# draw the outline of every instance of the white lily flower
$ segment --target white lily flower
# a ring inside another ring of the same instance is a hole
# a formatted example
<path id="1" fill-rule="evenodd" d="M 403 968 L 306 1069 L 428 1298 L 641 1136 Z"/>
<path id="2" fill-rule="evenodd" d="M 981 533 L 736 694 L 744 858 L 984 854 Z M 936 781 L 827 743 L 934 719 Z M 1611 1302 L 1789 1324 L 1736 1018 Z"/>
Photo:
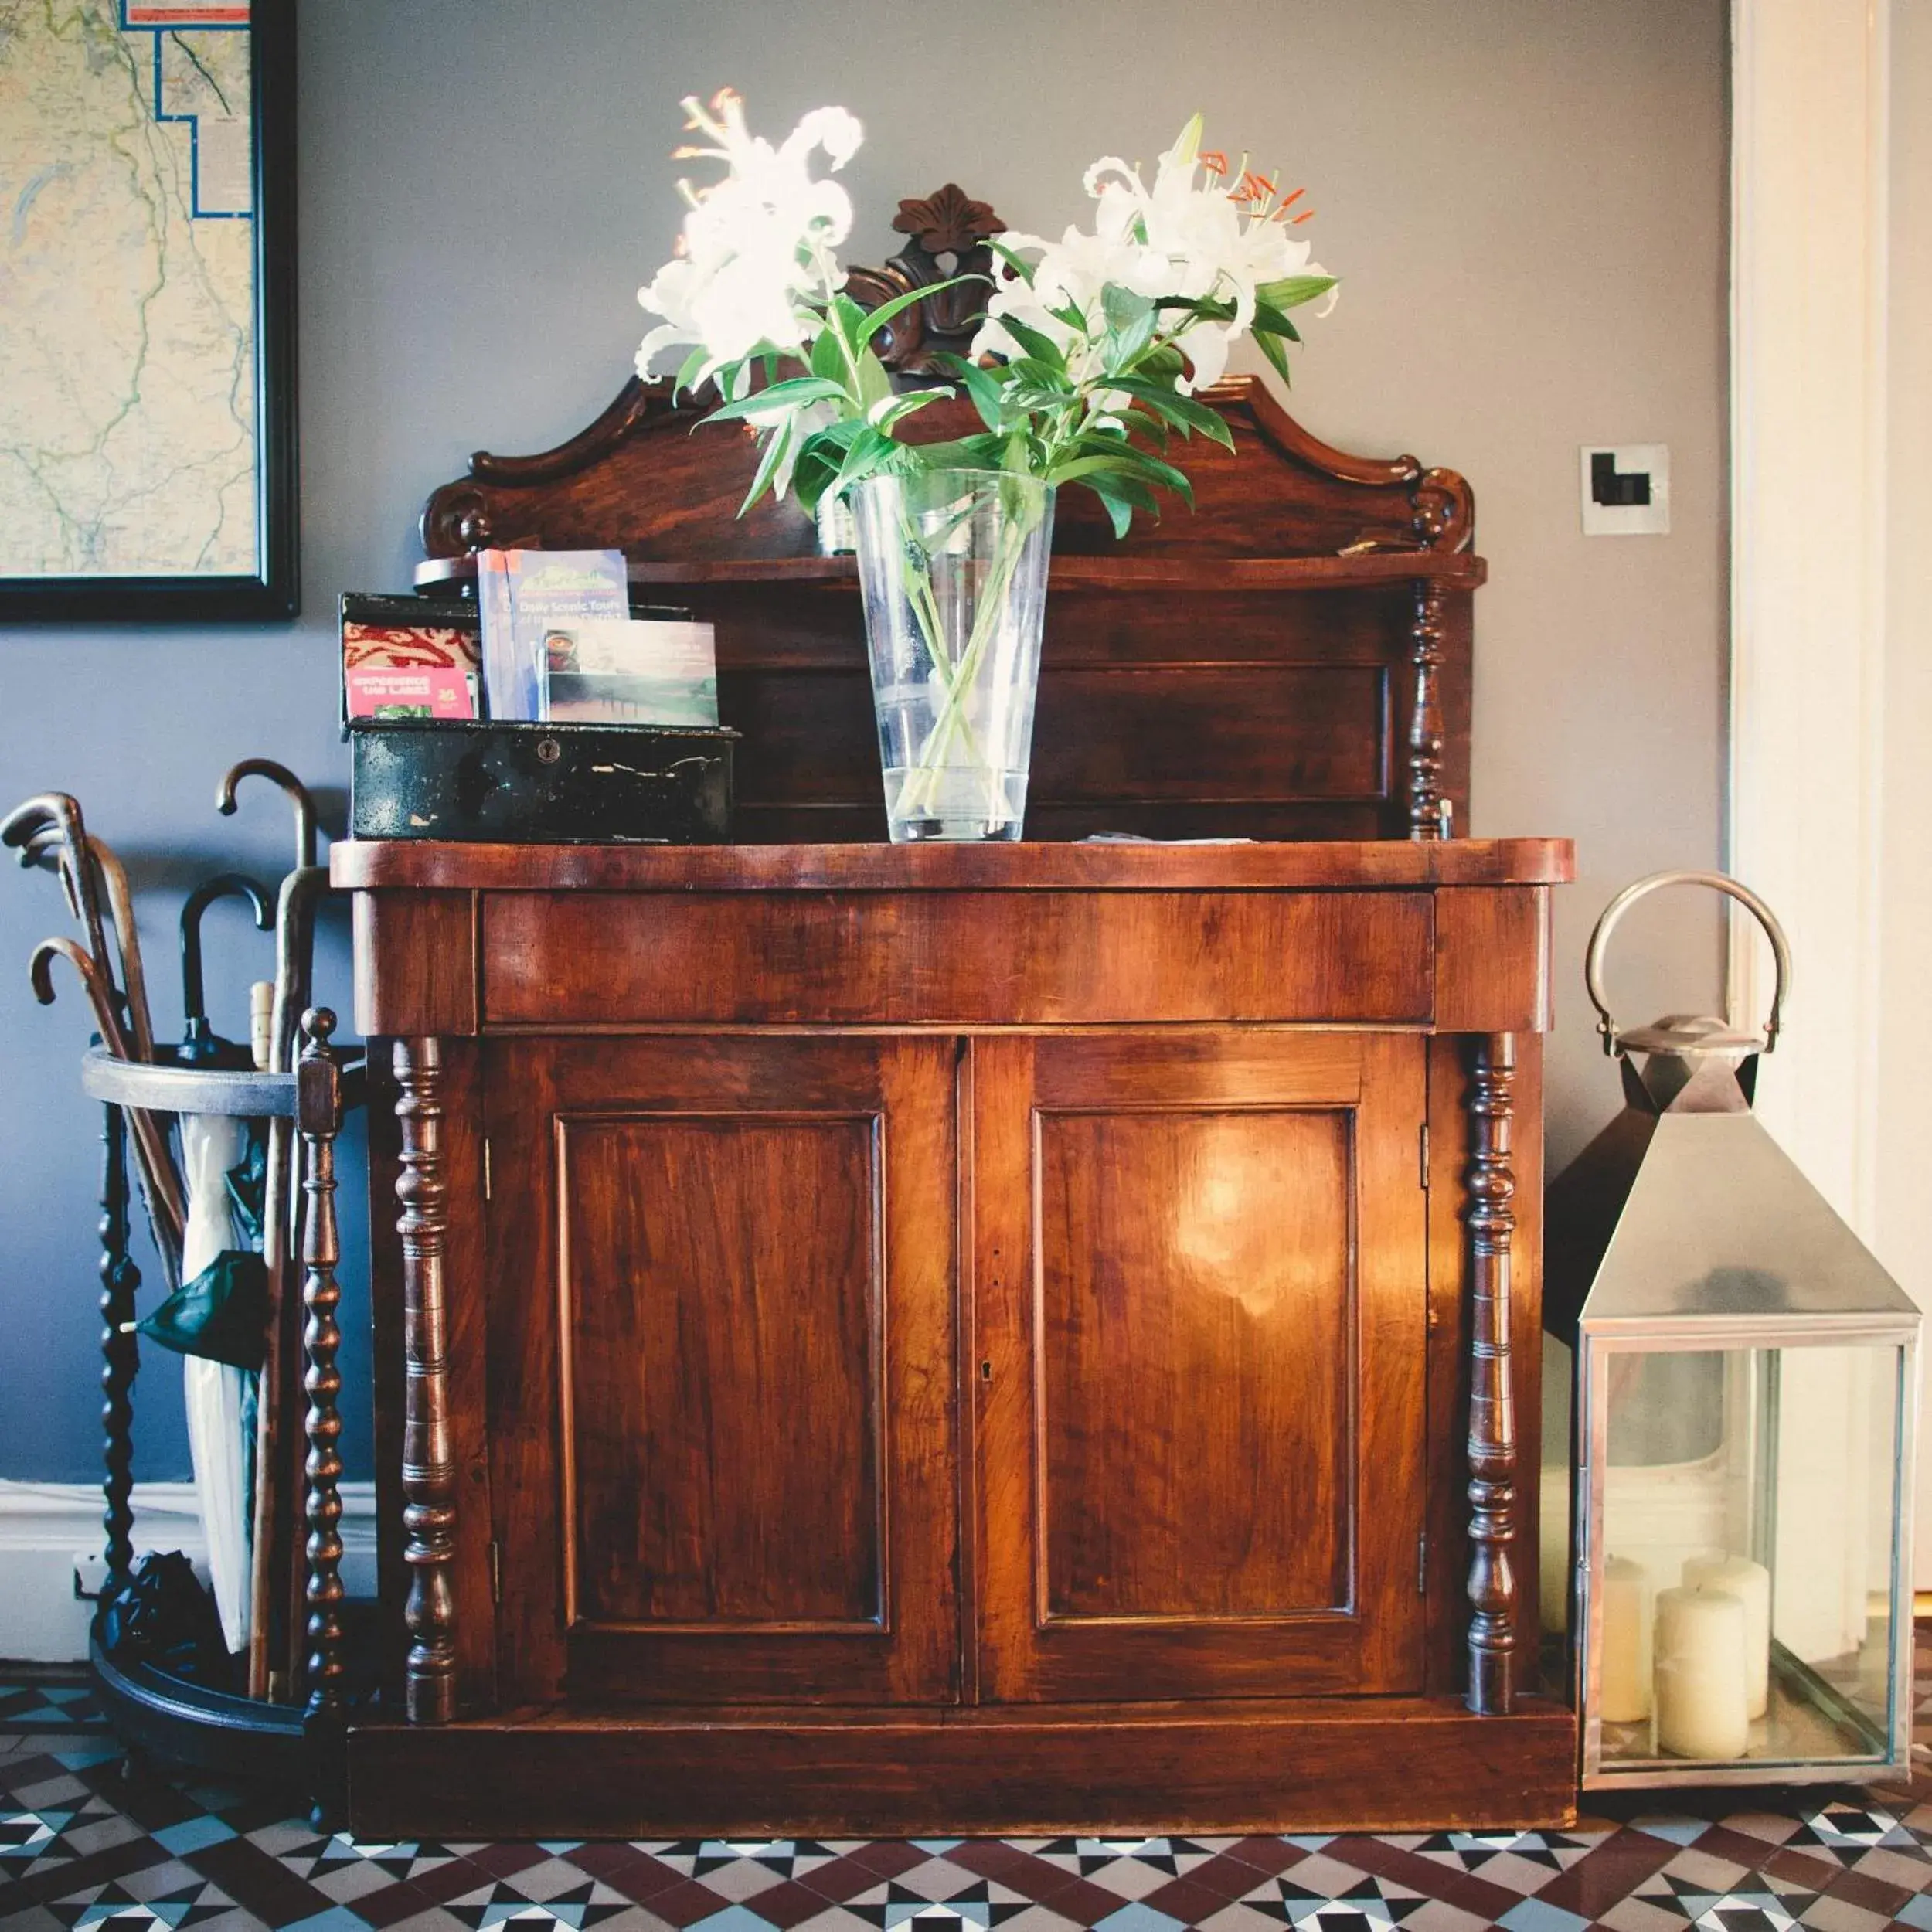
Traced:
<path id="1" fill-rule="evenodd" d="M 863 140 L 859 121 L 842 108 L 824 107 L 808 114 L 779 148 L 749 132 L 740 97 L 727 88 L 715 96 L 708 110 L 693 97 L 685 102 L 689 124 L 715 145 L 680 148 L 676 158 L 717 158 L 728 164 L 726 178 L 706 189 L 684 189 L 690 204 L 676 255 L 638 294 L 641 306 L 665 319 L 648 332 L 638 352 L 638 373 L 648 380 L 662 350 L 702 348 L 706 359 L 696 381 L 766 346 L 795 354 L 817 332 L 820 317 L 810 298 L 821 302 L 843 282 L 833 252 L 850 233 L 851 202 L 842 185 L 811 174 L 811 158 L 821 149 L 835 171 L 849 160 Z"/>
<path id="2" fill-rule="evenodd" d="M 1245 170 L 1233 182 L 1223 157 L 1202 154 L 1201 117 L 1196 115 L 1159 159 L 1151 189 L 1136 166 L 1117 156 L 1103 157 L 1087 170 L 1083 184 L 1098 203 L 1091 235 L 1070 226 L 1058 244 L 1019 234 L 1002 237 L 1009 248 L 1040 250 L 1032 289 L 1009 270 L 1002 271 L 974 349 L 1012 355 L 1019 348 L 998 322 L 1009 314 L 1049 335 L 1077 366 L 1081 352 L 1076 332 L 1046 314 L 1071 297 L 1085 315 L 1107 282 L 1147 295 L 1231 300 L 1235 311 L 1229 320 L 1196 321 L 1175 338 L 1192 367 L 1177 385 L 1184 393 L 1213 383 L 1225 371 L 1230 347 L 1251 328 L 1259 288 L 1274 281 L 1325 272 L 1311 259 L 1311 246 L 1293 235 L 1292 196 L 1277 202 L 1274 185 Z M 1336 298 L 1331 289 L 1316 313 L 1326 314 Z"/>

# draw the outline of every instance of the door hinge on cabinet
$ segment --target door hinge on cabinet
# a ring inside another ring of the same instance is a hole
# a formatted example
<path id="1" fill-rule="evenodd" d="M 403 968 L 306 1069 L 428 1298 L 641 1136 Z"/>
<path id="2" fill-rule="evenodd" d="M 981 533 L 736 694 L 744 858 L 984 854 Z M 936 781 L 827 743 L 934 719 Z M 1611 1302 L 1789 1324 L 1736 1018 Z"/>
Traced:
<path id="1" fill-rule="evenodd" d="M 487 1136 L 482 1140 L 482 1172 L 483 1192 L 486 1203 L 492 1199 L 492 1143 Z"/>
<path id="2" fill-rule="evenodd" d="M 1419 1131 L 1419 1168 L 1420 1185 L 1426 1192 L 1430 1185 L 1430 1139 L 1429 1126 L 1426 1121 L 1421 1124 Z"/>
<path id="3" fill-rule="evenodd" d="M 1427 1595 L 1427 1536 L 1424 1532 L 1419 1535 L 1417 1550 L 1417 1590 L 1418 1595 Z"/>
<path id="4" fill-rule="evenodd" d="M 488 1546 L 492 1603 L 500 1607 L 502 1600 L 501 1545 L 499 1541 L 493 1539 Z"/>

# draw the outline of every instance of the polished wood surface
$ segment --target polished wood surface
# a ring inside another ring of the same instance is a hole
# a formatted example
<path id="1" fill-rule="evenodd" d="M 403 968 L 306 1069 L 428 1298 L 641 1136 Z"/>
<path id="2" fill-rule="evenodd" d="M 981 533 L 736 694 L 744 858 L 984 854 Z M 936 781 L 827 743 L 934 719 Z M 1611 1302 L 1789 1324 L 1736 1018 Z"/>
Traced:
<path id="1" fill-rule="evenodd" d="M 883 1618 L 883 1366 L 872 1344 L 883 1315 L 882 1205 L 872 1115 L 798 1114 L 627 1114 L 556 1117 L 563 1319 L 566 1622 L 570 1627 L 730 1624 L 834 1630 L 879 1624 Z"/>
<path id="2" fill-rule="evenodd" d="M 1567 839 L 1528 838 L 1417 843 L 1400 840 L 1289 842 L 1261 841 L 1195 845 L 1028 842 L 1009 845 L 841 843 L 678 846 L 504 845 L 345 840 L 330 849 L 332 883 L 359 893 L 408 888 L 413 904 L 423 892 L 595 891 L 840 892 L 1260 890 L 1526 886 L 1566 883 L 1574 876 L 1574 844 Z M 462 910 L 438 908 L 413 915 L 442 922 L 434 931 L 417 930 L 396 944 L 422 951 L 412 977 L 444 977 L 447 949 L 461 944 Z M 454 992 L 438 995 L 461 1014 Z"/>
<path id="3" fill-rule="evenodd" d="M 665 1711 L 644 1724 L 618 1710 L 480 1722 L 443 1731 L 364 1726 L 351 1738 L 349 1813 L 359 1835 L 379 1828 L 444 1840 L 511 1836 L 658 1838 L 1085 1834 L 1101 1828 L 1216 1832 L 1327 1832 L 1566 1825 L 1575 1820 L 1573 1716 L 1563 1706 L 1526 1699 L 1508 1720 L 1478 1719 L 1452 1699 L 1382 1697 L 980 1709 L 971 1715 L 913 1711 Z"/>
<path id="4" fill-rule="evenodd" d="M 975 1043 L 975 1394 L 982 1694 L 1001 1700 L 1403 1691 L 1420 1688 L 1427 1294 L 1420 1137 L 1426 1110 L 1422 1043 L 1388 1034 L 1253 1035 L 1236 1031 L 1171 1037 L 1139 1033 Z"/>
<path id="5" fill-rule="evenodd" d="M 811 1023 L 964 1026 L 1182 1020 L 1429 1021 L 1432 1013 L 1430 896 L 1417 893 L 1054 894 L 1048 896 L 967 892 L 842 898 L 820 894 L 486 894 L 481 915 L 485 1028 L 636 1023 Z"/>
<path id="6" fill-rule="evenodd" d="M 506 1699 L 540 1703 L 592 1692 L 647 1702 L 745 1699 L 935 1702 L 955 1694 L 960 1637 L 951 1564 L 956 1504 L 951 1309 L 954 1049 L 943 1040 L 785 1038 L 694 1041 L 512 1041 L 485 1049 L 494 1175 L 488 1267 L 495 1515 L 501 1587 L 498 1675 Z"/>

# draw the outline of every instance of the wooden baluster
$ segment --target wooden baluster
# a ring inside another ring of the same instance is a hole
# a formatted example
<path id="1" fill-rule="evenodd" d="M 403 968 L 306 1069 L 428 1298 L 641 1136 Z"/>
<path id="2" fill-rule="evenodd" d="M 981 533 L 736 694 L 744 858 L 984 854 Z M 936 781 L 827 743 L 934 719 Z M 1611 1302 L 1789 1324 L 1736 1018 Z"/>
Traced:
<path id="1" fill-rule="evenodd" d="M 104 1486 L 106 1577 L 102 1601 L 105 1603 L 128 1579 L 132 1567 L 132 1389 L 138 1365 L 138 1344 L 131 1328 L 141 1274 L 129 1255 L 130 1204 L 126 1122 L 119 1107 L 109 1103 L 103 1109 L 103 1169 L 99 1226 L 101 1332 L 104 1483 Z"/>
<path id="2" fill-rule="evenodd" d="M 1505 1033 L 1478 1037 L 1468 1107 L 1471 1121 L 1472 1161 L 1468 1185 L 1472 1300 L 1471 1393 L 1468 1439 L 1471 1562 L 1468 1708 L 1478 1716 L 1506 1715 L 1514 1698 L 1516 1591 L 1512 1564 L 1516 1453 L 1510 1352 L 1510 1269 L 1514 1230 L 1512 1148 L 1515 1038 Z"/>
<path id="3" fill-rule="evenodd" d="M 1424 579 L 1415 583 L 1415 614 L 1410 631 L 1410 662 L 1414 674 L 1413 699 L 1408 742 L 1408 811 L 1411 838 L 1432 840 L 1443 836 L 1440 784 L 1444 743 L 1444 728 L 1439 692 L 1439 674 L 1443 659 L 1444 594 L 1439 583 Z"/>
<path id="4" fill-rule="evenodd" d="M 336 1316 L 341 1295 L 335 1271 L 340 1257 L 334 1146 L 342 1118 L 339 1066 L 328 1043 L 337 1022 L 332 1011 L 314 1009 L 301 1017 L 304 1044 L 298 1070 L 297 1122 L 306 1151 L 302 1186 L 308 1204 L 303 1237 L 307 1458 L 306 1461 L 308 1714 L 310 1719 L 338 1723 L 343 1708 L 342 1542 L 340 1377 L 336 1361 L 342 1337 Z"/>
<path id="5" fill-rule="evenodd" d="M 404 1619 L 413 1640 L 406 1663 L 406 1702 L 410 1721 L 422 1724 L 447 1723 L 454 1715 L 454 1600 L 450 1570 L 454 1553 L 455 1475 L 448 1411 L 444 1266 L 447 1196 L 442 1160 L 440 1043 L 432 1037 L 396 1040 L 393 1061 L 399 1092 L 395 1109 L 401 1127 L 400 1168 L 395 1189 L 403 1209 L 398 1224 L 403 1250 L 405 1376 L 403 1471 L 406 1561 L 413 1569 Z"/>

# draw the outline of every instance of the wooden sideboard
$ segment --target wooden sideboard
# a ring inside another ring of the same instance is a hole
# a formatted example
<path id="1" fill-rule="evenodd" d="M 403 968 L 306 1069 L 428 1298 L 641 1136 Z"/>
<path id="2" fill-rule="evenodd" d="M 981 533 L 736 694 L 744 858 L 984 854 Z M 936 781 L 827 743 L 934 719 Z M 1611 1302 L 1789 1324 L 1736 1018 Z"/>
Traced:
<path id="1" fill-rule="evenodd" d="M 1166 1825 L 1206 1830 L 1562 1822 L 1573 1808 L 1573 1714 L 1535 1694 L 1541 1040 L 1549 1017 L 1549 893 L 1572 866 L 1563 841 L 1393 841 L 1184 845 L 552 847 L 346 843 L 332 855 L 334 883 L 355 894 L 358 1018 L 372 1050 L 372 1176 L 383 1570 L 396 1715 L 351 1733 L 349 1818 L 365 1836 L 945 1833 Z"/>

